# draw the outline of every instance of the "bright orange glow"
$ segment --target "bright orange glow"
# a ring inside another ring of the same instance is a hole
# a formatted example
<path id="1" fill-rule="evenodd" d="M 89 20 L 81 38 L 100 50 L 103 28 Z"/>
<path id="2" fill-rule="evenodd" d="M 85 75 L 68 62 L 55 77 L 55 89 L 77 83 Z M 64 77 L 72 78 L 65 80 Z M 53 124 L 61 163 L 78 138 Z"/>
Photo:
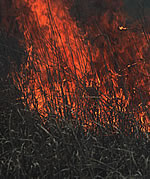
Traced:
<path id="1" fill-rule="evenodd" d="M 148 43 L 144 33 L 137 29 L 142 29 L 141 25 L 132 24 L 132 28 L 125 27 L 125 16 L 120 10 L 114 11 L 110 8 L 102 15 L 93 16 L 88 19 L 85 26 L 86 31 L 83 31 L 71 17 L 68 10 L 73 5 L 67 0 L 68 4 L 61 0 L 39 0 L 31 1 L 25 0 L 21 3 L 16 4 L 17 7 L 24 10 L 18 17 L 18 21 L 21 31 L 23 31 L 26 44 L 27 51 L 29 55 L 26 64 L 22 66 L 22 71 L 18 74 L 16 84 L 24 93 L 24 97 L 27 101 L 27 103 L 32 110 L 36 109 L 42 116 L 51 118 L 50 114 L 66 118 L 68 112 L 72 119 L 78 117 L 79 121 L 83 122 L 85 126 L 92 126 L 92 119 L 95 123 L 94 115 L 99 117 L 95 120 L 99 120 L 102 124 L 106 122 L 118 126 L 119 121 L 124 117 L 119 115 L 122 112 L 130 111 L 130 105 L 139 113 L 136 113 L 136 121 L 141 120 L 144 125 L 148 126 L 148 122 L 147 112 L 142 110 L 147 108 L 149 99 L 148 93 L 149 89 L 148 82 L 149 76 L 148 67 L 149 69 L 148 56 L 150 51 Z M 143 94 L 145 97 L 143 104 L 139 107 Z M 89 121 L 85 120 L 85 115 L 88 115 Z M 109 119 L 109 116 L 113 116 L 113 119 Z"/>
<path id="2" fill-rule="evenodd" d="M 122 30 L 127 30 L 127 28 L 122 26 L 120 26 L 119 29 Z"/>

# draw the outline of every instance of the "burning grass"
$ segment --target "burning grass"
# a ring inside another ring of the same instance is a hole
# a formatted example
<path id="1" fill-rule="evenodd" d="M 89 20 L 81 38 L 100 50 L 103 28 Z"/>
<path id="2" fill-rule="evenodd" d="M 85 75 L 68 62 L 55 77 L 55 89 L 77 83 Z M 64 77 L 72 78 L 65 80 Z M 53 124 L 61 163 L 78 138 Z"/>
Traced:
<path id="1" fill-rule="evenodd" d="M 140 129 L 144 131 L 148 131 L 149 125 L 148 113 L 149 97 L 149 50 L 149 34 L 142 30 L 143 25 L 139 23 L 133 24 L 132 28 L 120 29 L 121 25 L 125 25 L 125 21 L 126 17 L 120 9 L 121 7 L 116 10 L 109 8 L 100 15 L 89 17 L 85 23 L 78 21 L 74 21 L 63 1 L 46 1 L 41 8 L 41 0 L 31 4 L 28 2 L 18 7 L 26 11 L 17 17 L 20 31 L 22 31 L 24 35 L 26 49 L 28 56 L 25 64 L 23 64 L 19 73 L 14 73 L 14 81 L 16 85 L 24 94 L 23 98 L 32 110 L 37 110 L 46 120 L 49 119 L 49 113 L 52 113 L 60 119 L 71 120 L 76 120 L 82 125 L 87 127 L 99 125 L 109 125 L 113 133 L 121 128 L 126 129 L 126 134 L 133 133 L 134 127 L 130 123 L 138 124 Z M 67 6 L 73 9 L 73 3 Z M 105 2 L 107 8 L 107 1 Z"/>
<path id="2" fill-rule="evenodd" d="M 3 77 L 1 89 L 0 113 L 2 130 L 0 135 L 1 147 L 1 167 L 0 174 L 2 177 L 37 178 L 130 178 L 134 177 L 149 178 L 150 162 L 149 157 L 150 153 L 149 134 L 149 115 L 148 111 L 149 99 L 148 89 L 149 75 L 149 35 L 146 30 L 142 30 L 142 24 L 135 30 L 134 24 L 132 29 L 125 26 L 125 16 L 119 10 L 115 11 L 109 9 L 98 16 L 93 23 L 94 16 L 83 25 L 80 21 L 75 22 L 61 0 L 57 1 L 46 1 L 41 5 L 41 1 L 38 0 L 33 3 L 16 4 L 18 14 L 16 19 L 20 30 L 24 35 L 21 41 L 24 48 L 23 55 L 19 57 L 25 60 L 7 78 Z M 3 44 L 3 48 L 8 49 L 9 45 L 9 40 L 7 45 Z M 73 9 L 73 4 L 71 8 L 68 0 L 68 8 Z"/>
<path id="3" fill-rule="evenodd" d="M 38 111 L 31 111 L 20 102 L 22 101 L 16 101 L 16 89 L 12 84 L 10 87 L 10 81 L 5 82 L 1 88 L 0 93 L 2 97 L 0 101 L 0 123 L 1 127 L 0 138 L 0 174 L 1 178 L 83 178 L 120 178 L 143 178 L 147 179 L 150 175 L 150 162 L 149 158 L 150 154 L 150 144 L 148 135 L 139 130 L 139 126 L 132 121 L 129 122 L 134 129 L 131 134 L 126 135 L 124 131 L 127 129 L 120 128 L 114 135 L 111 131 L 111 125 L 104 125 L 100 123 L 96 123 L 96 132 L 90 128 L 85 129 L 78 121 L 78 117 L 74 122 L 67 113 L 68 120 L 62 119 L 51 113 L 49 113 L 49 119 L 45 118 L 45 125 L 42 121 Z M 122 116 L 125 114 L 120 112 Z"/>

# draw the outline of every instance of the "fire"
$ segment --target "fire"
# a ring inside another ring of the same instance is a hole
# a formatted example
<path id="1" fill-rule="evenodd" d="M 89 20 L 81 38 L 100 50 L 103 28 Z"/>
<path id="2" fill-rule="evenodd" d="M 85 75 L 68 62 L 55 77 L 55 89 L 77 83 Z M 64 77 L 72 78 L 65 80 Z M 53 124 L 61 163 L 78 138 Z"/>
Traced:
<path id="1" fill-rule="evenodd" d="M 76 14 L 71 14 L 69 10 L 74 8 L 74 2 L 59 0 L 39 0 L 31 1 L 25 0 L 20 2 L 16 2 L 16 8 L 25 10 L 17 16 L 20 30 L 23 31 L 28 54 L 28 58 L 26 64 L 22 65 L 22 71 L 18 74 L 14 74 L 14 80 L 16 84 L 24 94 L 24 98 L 32 111 L 35 109 L 44 117 L 50 118 L 52 114 L 61 118 L 69 118 L 73 119 L 77 117 L 82 124 L 92 126 L 98 120 L 101 124 L 108 123 L 111 125 L 126 125 L 126 121 L 119 122 L 123 119 L 120 112 L 129 114 L 127 118 L 132 119 L 134 113 L 137 121 L 141 120 L 144 125 L 149 126 L 148 115 L 149 89 L 148 83 L 149 79 L 149 65 L 148 61 L 150 51 L 148 41 L 149 36 L 142 32 L 142 24 L 132 24 L 132 28 L 126 27 L 126 16 L 119 8 L 115 9 L 117 2 L 120 8 L 119 1 L 114 1 L 110 7 L 111 1 L 107 0 L 103 2 L 105 11 L 101 13 L 92 14 L 83 20 L 78 18 Z M 132 108 L 136 110 L 132 113 L 130 112 Z M 103 4 L 99 2 L 99 7 Z"/>
<path id="2" fill-rule="evenodd" d="M 127 28 L 122 26 L 119 26 L 119 29 L 122 30 L 127 30 Z"/>

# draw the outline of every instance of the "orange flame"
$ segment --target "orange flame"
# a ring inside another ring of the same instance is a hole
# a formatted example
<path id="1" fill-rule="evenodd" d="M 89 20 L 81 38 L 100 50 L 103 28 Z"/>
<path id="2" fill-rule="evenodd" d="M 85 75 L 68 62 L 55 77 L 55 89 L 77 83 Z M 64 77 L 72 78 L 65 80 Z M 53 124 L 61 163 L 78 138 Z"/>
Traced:
<path id="1" fill-rule="evenodd" d="M 29 55 L 25 66 L 22 66 L 22 70 L 20 74 L 16 74 L 19 81 L 17 85 L 23 92 L 29 106 L 32 110 L 36 108 L 39 113 L 47 118 L 50 113 L 58 116 L 65 117 L 67 113 L 72 114 L 71 118 L 77 117 L 87 125 L 92 125 L 93 116 L 98 116 L 97 120 L 102 123 L 106 122 L 117 126 L 118 121 L 122 119 L 120 112 L 130 111 L 130 105 L 137 111 L 136 118 L 148 126 L 148 122 L 147 111 L 149 98 L 148 93 L 148 84 L 149 74 L 148 70 L 149 64 L 147 58 L 149 54 L 149 48 L 148 41 L 145 37 L 145 33 L 141 32 L 142 27 L 132 24 L 132 28 L 125 27 L 125 16 L 120 10 L 114 11 L 110 8 L 101 15 L 92 16 L 88 18 L 85 27 L 86 31 L 78 27 L 77 22 L 72 19 L 68 10 L 73 4 L 68 1 L 64 1 L 69 4 L 64 4 L 63 0 L 51 1 L 48 0 L 44 1 L 40 0 L 30 1 L 25 0 L 16 4 L 17 8 L 25 10 L 18 17 L 18 21 L 20 28 L 24 33 L 27 51 Z M 87 113 L 90 121 L 85 121 L 85 113 Z M 145 97 L 140 107 L 141 99 L 144 94 Z M 109 115 L 114 118 L 109 120 Z M 118 111 L 116 116 L 115 111 Z M 79 110 L 81 107 L 83 110 Z"/>

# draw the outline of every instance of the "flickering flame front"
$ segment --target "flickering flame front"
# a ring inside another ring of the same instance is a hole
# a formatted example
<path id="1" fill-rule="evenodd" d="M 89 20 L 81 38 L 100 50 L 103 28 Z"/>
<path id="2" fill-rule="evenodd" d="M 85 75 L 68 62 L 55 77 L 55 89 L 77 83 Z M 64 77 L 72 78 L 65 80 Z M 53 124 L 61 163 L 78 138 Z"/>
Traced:
<path id="1" fill-rule="evenodd" d="M 77 26 L 78 22 L 73 20 L 69 12 L 69 8 L 74 5 L 68 1 L 58 0 L 41 0 L 29 1 L 25 0 L 15 6 L 26 10 L 18 17 L 19 29 L 24 32 L 27 52 L 29 54 L 26 65 L 22 66 L 22 71 L 14 77 L 20 80 L 16 84 L 23 92 L 29 106 L 31 110 L 36 109 L 42 116 L 50 118 L 54 115 L 60 118 L 71 119 L 77 119 L 85 126 L 95 124 L 98 120 L 101 124 L 108 123 L 111 125 L 126 125 L 126 121 L 123 121 L 123 117 L 121 114 L 128 114 L 127 119 L 131 119 L 136 116 L 137 121 L 142 120 L 142 123 L 148 128 L 148 117 L 149 85 L 148 87 L 149 75 L 148 71 L 149 63 L 147 58 L 149 54 L 149 45 L 144 33 L 137 29 L 143 29 L 140 25 L 135 24 L 135 27 L 129 28 L 125 26 L 125 16 L 120 10 L 116 11 L 109 9 L 102 14 L 90 17 L 84 26 L 85 30 Z M 136 112 L 130 112 L 131 106 Z"/>

